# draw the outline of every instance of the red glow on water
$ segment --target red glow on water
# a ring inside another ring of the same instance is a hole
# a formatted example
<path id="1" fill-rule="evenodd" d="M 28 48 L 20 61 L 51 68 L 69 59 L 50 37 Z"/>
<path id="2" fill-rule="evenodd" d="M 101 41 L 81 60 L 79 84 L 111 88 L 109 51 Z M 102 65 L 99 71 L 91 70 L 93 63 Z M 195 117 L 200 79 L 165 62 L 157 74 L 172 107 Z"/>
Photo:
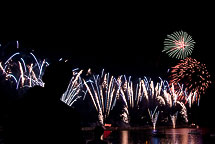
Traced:
<path id="1" fill-rule="evenodd" d="M 110 135 L 112 131 L 106 130 L 105 129 L 103 137 L 106 138 Z M 107 122 L 104 126 L 107 128 L 113 126 L 111 124 L 107 124 Z"/>
<path id="2" fill-rule="evenodd" d="M 113 131 L 105 130 L 104 133 L 103 137 L 104 139 L 108 137 L 111 133 Z"/>

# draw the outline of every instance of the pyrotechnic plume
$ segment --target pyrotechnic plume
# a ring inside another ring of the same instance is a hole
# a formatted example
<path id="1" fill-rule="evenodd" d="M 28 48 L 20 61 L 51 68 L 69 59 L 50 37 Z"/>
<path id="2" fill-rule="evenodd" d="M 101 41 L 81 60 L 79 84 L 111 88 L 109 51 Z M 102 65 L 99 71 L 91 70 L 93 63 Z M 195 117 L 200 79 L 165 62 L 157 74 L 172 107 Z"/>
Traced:
<path id="1" fill-rule="evenodd" d="M 183 85 L 181 86 L 179 85 L 180 88 L 176 90 L 173 84 L 171 86 L 166 80 L 162 80 L 160 77 L 160 82 L 157 82 L 155 86 L 154 82 L 150 79 L 144 78 L 142 81 L 140 78 L 136 85 L 131 81 L 131 77 L 127 78 L 124 74 L 124 76 L 120 76 L 117 80 L 117 84 L 120 90 L 120 96 L 124 102 L 126 108 L 128 112 L 127 113 L 123 113 L 123 120 L 124 118 L 127 122 L 127 119 L 132 119 L 132 117 L 133 113 L 137 113 L 137 111 L 141 104 L 145 105 L 148 109 L 153 109 L 156 107 L 160 109 L 161 111 L 167 108 L 172 112 L 177 112 L 178 110 L 180 114 L 184 114 L 186 115 L 181 117 L 187 117 L 185 112 L 187 110 L 186 107 L 182 109 L 181 107 L 177 108 L 177 103 L 183 103 L 188 104 L 190 108 L 194 101 L 194 97 L 196 97 L 196 92 L 192 93 L 193 92 L 190 93 L 185 89 Z"/>
<path id="2" fill-rule="evenodd" d="M 79 69 L 74 69 L 73 71 L 73 75 L 68 86 L 66 91 L 64 93 L 61 98 L 61 102 L 62 101 L 68 105 L 71 106 L 75 103 L 73 102 L 75 102 L 83 96 L 84 98 L 86 94 L 86 92 L 83 88 L 84 84 L 82 80 L 80 75 L 82 74 L 83 70 L 77 71 Z"/>
<path id="3" fill-rule="evenodd" d="M 170 83 L 171 86 L 173 84 L 175 87 L 175 89 L 180 89 L 179 84 L 181 85 L 183 84 L 187 89 L 187 91 L 194 93 L 196 93 L 196 101 L 199 101 L 200 95 L 204 94 L 206 90 L 209 86 L 211 83 L 210 77 L 211 77 L 205 65 L 206 64 L 202 64 L 195 59 L 189 58 L 185 58 L 187 59 L 182 60 L 175 66 L 171 68 L 169 79 L 170 78 L 169 84 Z"/>
<path id="4" fill-rule="evenodd" d="M 179 89 L 175 91 L 177 92 L 175 92 L 177 95 L 177 100 L 184 103 L 186 106 L 187 104 L 190 109 L 193 104 L 197 104 L 199 107 L 199 102 L 200 98 L 197 98 L 197 90 L 194 92 L 190 91 L 192 92 L 188 92 L 188 89 L 187 88 L 183 88 L 184 85 L 181 86 L 178 82 Z"/>
<path id="5" fill-rule="evenodd" d="M 178 111 L 172 115 L 170 114 L 171 119 L 173 127 L 174 129 L 176 125 L 176 123 L 178 113 Z"/>
<path id="6" fill-rule="evenodd" d="M 85 85 L 90 96 L 98 114 L 98 118 L 100 122 L 100 124 L 104 125 L 104 122 L 109 115 L 110 111 L 111 110 L 112 110 L 115 105 L 116 101 L 116 97 L 119 92 L 119 88 L 115 85 L 116 80 L 114 77 L 109 75 L 109 73 L 104 73 L 104 71 L 103 69 L 101 75 L 93 75 L 91 79 L 86 82 L 83 78 L 84 85 Z"/>
<path id="7" fill-rule="evenodd" d="M 128 80 L 124 74 L 124 76 L 120 76 L 117 80 L 117 84 L 119 88 L 120 94 L 120 95 L 122 98 L 125 104 L 129 109 L 134 109 L 132 108 L 138 107 L 138 105 L 141 101 L 143 97 L 143 88 L 142 84 L 145 83 L 140 78 L 138 83 L 133 85 L 133 82 L 131 81 L 131 77 L 129 77 Z"/>
<path id="8" fill-rule="evenodd" d="M 190 55 L 191 55 L 195 43 L 191 36 L 187 34 L 187 32 L 180 31 L 178 32 L 174 32 L 173 34 L 167 35 L 167 37 L 164 41 L 164 48 L 162 52 L 166 52 L 169 56 L 173 58 L 174 57 L 178 59 L 183 59 Z"/>
<path id="9" fill-rule="evenodd" d="M 123 119 L 127 120 L 128 117 L 130 121 L 131 119 L 132 121 L 132 115 L 134 118 L 138 117 L 134 114 L 136 113 L 137 114 L 139 109 L 142 109 L 143 104 L 146 109 L 153 109 L 158 106 L 160 110 L 167 106 L 172 107 L 173 100 L 176 101 L 176 93 L 175 95 L 172 91 L 173 97 L 170 93 L 169 95 L 170 90 L 168 89 L 170 89 L 169 85 L 167 81 L 164 81 L 160 78 L 161 81 L 156 83 L 156 85 L 154 85 L 154 83 L 151 79 L 147 79 L 145 76 L 143 80 L 139 79 L 139 81 L 135 84 L 131 81 L 131 77 L 127 78 L 124 74 L 124 76 L 120 76 L 117 80 L 117 83 L 120 89 L 120 96 L 124 102 L 126 108 L 128 112 L 123 114 Z M 164 96 L 165 94 L 166 98 Z"/>
<path id="10" fill-rule="evenodd" d="M 178 82 L 178 85 L 177 90 L 173 84 L 169 84 L 168 81 L 164 80 L 164 82 L 160 77 L 161 82 L 158 84 L 162 86 L 161 89 L 160 96 L 157 96 L 157 100 L 161 105 L 165 105 L 171 108 L 173 106 L 174 106 L 176 101 L 180 101 L 184 103 L 186 105 L 187 103 L 190 109 L 191 107 L 191 105 L 195 103 L 193 102 L 197 102 L 196 101 L 197 92 L 188 92 L 187 88 L 183 86 L 185 85 L 182 84 L 181 86 Z"/>
<path id="11" fill-rule="evenodd" d="M 42 80 L 42 75 L 43 77 L 45 67 L 49 65 L 48 62 L 46 62 L 45 58 L 43 61 L 39 61 L 33 53 L 30 53 L 30 55 L 22 54 L 18 52 L 11 56 L 4 62 L 0 62 L 0 69 L 5 77 L 5 79 L 11 81 L 11 83 L 15 83 L 17 89 L 25 87 L 32 87 L 36 85 L 43 86 L 44 86 L 44 84 Z M 26 61 L 26 60 L 28 60 L 27 64 Z"/>
<path id="12" fill-rule="evenodd" d="M 161 82 L 157 82 L 155 86 L 154 82 L 150 79 L 146 79 L 148 78 L 144 77 L 144 82 L 142 84 L 143 90 L 143 94 L 147 101 L 146 102 L 148 106 L 148 108 L 154 108 L 156 106 L 160 107 L 161 106 L 166 106 L 167 103 L 165 101 L 162 95 L 163 95 L 164 90 L 166 90 L 167 89 L 165 81 L 163 83 L 162 79 Z"/>
<path id="13" fill-rule="evenodd" d="M 129 124 L 129 120 L 130 121 L 128 108 L 129 107 L 125 106 L 123 108 L 122 114 L 120 114 L 120 118 L 121 117 L 123 122 L 127 124 Z"/>
<path id="14" fill-rule="evenodd" d="M 174 114 L 179 112 L 180 115 L 184 118 L 185 122 L 188 122 L 187 113 L 187 109 L 184 105 L 188 103 L 190 108 L 194 101 L 195 96 L 196 98 L 196 93 L 194 92 L 193 94 L 192 92 L 188 93 L 185 87 L 185 91 L 182 84 L 182 86 L 178 85 L 179 87 L 180 88 L 176 90 L 173 84 L 171 85 L 169 85 L 167 81 L 163 81 L 160 77 L 161 81 L 161 85 L 163 82 L 163 87 L 161 92 L 161 96 L 165 102 L 166 104 L 166 108 L 167 106 L 169 110 L 174 113 Z M 175 123 L 176 122 L 173 122 L 173 127 Z M 178 116 L 175 116 L 175 120 L 177 117 Z M 172 115 L 171 112 L 170 115 Z"/>
<path id="15" fill-rule="evenodd" d="M 181 116 L 182 116 L 186 123 L 188 123 L 187 109 L 184 104 L 183 102 L 176 101 L 176 105 L 180 107 L 180 111 L 179 112 Z"/>
<path id="16" fill-rule="evenodd" d="M 129 120 L 133 118 L 132 117 L 136 118 L 138 111 L 142 108 L 143 104 L 146 109 L 148 108 L 151 109 L 156 107 L 157 106 L 165 106 L 166 104 L 163 97 L 160 96 L 164 85 L 163 83 L 157 83 L 155 87 L 154 84 L 154 83 L 151 79 L 147 79 L 145 76 L 143 80 L 139 78 L 138 82 L 136 84 L 131 81 L 131 77 L 128 77 L 128 78 L 124 75 L 122 76 L 121 76 L 117 79 L 117 83 L 120 89 L 120 96 L 124 102 L 125 106 L 128 110 L 127 114 L 124 119 L 128 119 L 126 118 L 129 117 Z"/>
<path id="17" fill-rule="evenodd" d="M 148 108 L 148 111 L 151 121 L 153 125 L 153 129 L 155 129 L 155 128 L 159 114 L 159 111 L 156 112 L 158 106 L 156 106 L 154 110 L 155 111 L 150 111 Z"/>
<path id="18" fill-rule="evenodd" d="M 133 84 L 132 80 L 131 82 L 131 77 L 127 78 L 124 74 L 123 76 L 121 76 L 117 79 L 116 83 L 119 89 L 119 94 L 123 101 L 125 105 L 123 109 L 123 114 L 121 114 L 122 119 L 125 123 L 129 123 L 130 117 L 130 115 L 129 115 L 131 111 L 137 111 L 139 107 L 139 105 L 142 101 L 143 97 L 143 86 L 144 81 L 140 79 L 139 80 L 137 83 L 138 84 Z"/>

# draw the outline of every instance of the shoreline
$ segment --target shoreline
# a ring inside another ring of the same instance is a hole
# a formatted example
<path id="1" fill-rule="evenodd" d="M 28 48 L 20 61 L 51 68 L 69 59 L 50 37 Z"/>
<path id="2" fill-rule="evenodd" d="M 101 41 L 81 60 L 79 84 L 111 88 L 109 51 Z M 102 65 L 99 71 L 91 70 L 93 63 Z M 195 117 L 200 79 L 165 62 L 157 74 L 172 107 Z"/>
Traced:
<path id="1" fill-rule="evenodd" d="M 153 130 L 153 127 L 151 126 L 145 126 L 135 127 L 129 126 L 131 127 L 105 127 L 105 128 L 106 131 L 111 130 L 109 131 L 121 130 L 119 131 L 124 130 Z M 183 128 L 198 129 L 202 129 L 200 128 L 193 127 L 187 126 L 177 126 L 174 128 L 171 126 L 158 126 L 157 125 L 156 130 L 169 129 L 176 129 Z M 84 131 L 92 131 L 94 128 L 94 126 L 90 127 L 82 127 L 81 130 Z"/>

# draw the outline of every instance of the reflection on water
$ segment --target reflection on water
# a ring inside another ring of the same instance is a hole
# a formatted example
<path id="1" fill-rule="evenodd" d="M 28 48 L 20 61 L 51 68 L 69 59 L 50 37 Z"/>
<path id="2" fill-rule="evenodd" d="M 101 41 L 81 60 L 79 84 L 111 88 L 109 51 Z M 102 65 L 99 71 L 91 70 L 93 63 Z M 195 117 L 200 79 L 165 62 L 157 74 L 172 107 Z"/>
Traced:
<path id="1" fill-rule="evenodd" d="M 128 144 L 128 138 L 129 136 L 128 135 L 129 131 L 124 131 L 124 130 L 120 132 L 121 136 L 120 134 L 121 139 L 121 143 L 126 144 Z"/>
<path id="2" fill-rule="evenodd" d="M 103 139 L 109 142 L 109 144 L 176 144 L 196 144 L 211 143 L 215 143 L 215 137 L 209 135 L 204 132 L 204 130 L 200 129 L 180 128 L 176 128 L 178 129 L 160 129 L 156 131 L 150 130 L 152 129 L 136 130 L 117 130 L 111 131 L 111 133 L 106 137 Z M 88 140 L 92 138 L 92 132 L 90 131 L 86 132 L 85 130 L 84 136 L 86 140 Z"/>

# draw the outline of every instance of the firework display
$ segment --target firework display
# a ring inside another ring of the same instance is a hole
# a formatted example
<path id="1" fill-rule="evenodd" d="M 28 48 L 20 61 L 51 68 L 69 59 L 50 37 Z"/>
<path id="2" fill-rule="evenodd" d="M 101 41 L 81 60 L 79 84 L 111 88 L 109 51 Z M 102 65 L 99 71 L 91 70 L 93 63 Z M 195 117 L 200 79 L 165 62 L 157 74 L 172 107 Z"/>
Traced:
<path id="1" fill-rule="evenodd" d="M 190 58 L 186 58 L 186 59 L 180 61 L 177 65 L 171 68 L 170 73 L 169 80 L 170 78 L 169 83 L 174 85 L 176 89 L 181 89 L 181 86 L 179 85 L 183 85 L 186 87 L 187 91 L 189 91 L 196 94 L 196 101 L 199 101 L 200 95 L 204 94 L 206 90 L 209 86 L 211 83 L 210 77 L 211 77 L 207 69 L 205 64 L 202 64 L 195 59 Z"/>
<path id="2" fill-rule="evenodd" d="M 144 80 L 139 79 L 137 83 L 138 84 L 133 84 L 132 80 L 131 82 L 131 77 L 130 77 L 127 79 L 125 75 L 124 76 L 120 76 L 117 81 L 117 84 L 120 89 L 120 96 L 124 103 L 127 110 L 127 113 L 123 115 L 123 120 L 129 121 L 131 119 L 138 116 L 134 114 L 142 107 L 140 106 L 144 103 L 145 103 L 145 107 L 148 108 L 154 107 L 154 106 L 158 93 L 156 90 L 156 94 L 155 94 L 154 89 L 153 81 L 147 80 L 146 76 L 144 79 Z"/>
<path id="3" fill-rule="evenodd" d="M 67 104 L 67 105 L 72 106 L 74 102 L 78 100 L 78 99 L 82 97 L 82 94 L 80 93 L 84 92 L 85 95 L 87 93 L 83 91 L 83 84 L 84 85 L 80 76 L 82 74 L 83 70 L 82 70 L 78 72 L 76 71 L 79 69 L 74 69 L 73 71 L 73 75 L 67 88 L 63 95 L 62 94 L 61 101 L 62 101 Z"/>
<path id="4" fill-rule="evenodd" d="M 160 82 L 157 83 L 155 87 L 153 84 L 153 81 L 147 80 L 151 84 L 148 84 L 147 91 L 144 92 L 144 94 L 148 96 L 148 109 L 152 123 L 154 128 L 155 125 L 157 120 L 156 118 L 156 122 L 154 118 L 156 117 L 153 117 L 155 112 L 157 108 L 159 108 L 158 112 L 157 112 L 159 115 L 159 110 L 163 113 L 167 113 L 166 114 L 171 116 L 171 115 L 176 113 L 179 111 L 180 114 L 183 118 L 186 123 L 188 122 L 187 115 L 187 109 L 184 105 L 182 106 L 178 106 L 178 103 L 182 103 L 179 98 L 183 95 L 185 95 L 186 94 L 184 90 L 182 89 L 178 90 L 178 91 L 174 89 L 174 85 L 169 85 L 167 81 L 164 80 L 164 82 L 160 77 Z M 192 97 L 194 96 L 192 92 L 189 96 Z M 149 109 L 154 109 L 154 112 L 151 112 Z M 168 113 L 164 111 L 166 110 L 163 109 L 168 109 Z M 194 103 L 190 103 L 190 105 L 192 104 Z"/>
<path id="5" fill-rule="evenodd" d="M 73 69 L 73 74 L 65 92 L 61 96 L 60 100 L 69 106 L 74 108 L 77 101 L 84 104 L 90 105 L 88 110 L 87 108 L 85 112 L 94 111 L 90 114 L 94 114 L 97 117 L 96 122 L 103 126 L 110 121 L 112 114 L 115 114 L 120 118 L 116 120 L 133 127 L 137 123 L 141 125 L 150 125 L 154 130 L 158 124 L 172 124 L 173 128 L 176 128 L 176 123 L 181 122 L 186 125 L 190 121 L 188 112 L 195 106 L 200 106 L 200 96 L 205 94 L 206 90 L 212 82 L 210 81 L 211 76 L 208 71 L 206 65 L 201 63 L 195 59 L 187 57 L 191 55 L 195 43 L 191 36 L 186 32 L 180 31 L 166 36 L 168 37 L 164 41 L 164 47 L 163 51 L 173 58 L 181 59 L 178 64 L 170 68 L 168 72 L 168 80 L 164 80 L 160 77 L 156 80 L 145 76 L 137 79 L 123 75 L 114 76 L 103 70 L 98 74 L 92 74 L 91 69 L 85 72 L 85 70 Z M 5 80 L 9 81 L 18 91 L 26 88 L 28 89 L 35 86 L 40 86 L 44 88 L 45 84 L 42 79 L 45 69 L 50 64 L 44 59 L 42 60 L 37 58 L 33 53 L 28 53 L 16 52 L 7 59 L 0 61 L 0 76 Z M 16 42 L 16 49 L 20 49 L 18 40 Z M 68 59 L 64 60 L 60 57 L 59 61 L 68 61 Z M 119 105 L 118 110 L 117 112 L 115 109 L 117 105 Z M 86 77 L 82 77 L 84 72 Z"/>
<path id="6" fill-rule="evenodd" d="M 148 109 L 148 110 L 150 117 L 151 120 L 153 125 L 153 128 L 154 130 L 158 119 L 159 113 L 159 111 L 156 112 L 156 110 L 158 106 L 157 105 L 153 112 Z"/>
<path id="7" fill-rule="evenodd" d="M 119 92 L 119 88 L 116 87 L 115 83 L 116 79 L 112 76 L 109 75 L 109 73 L 104 73 L 104 69 L 101 74 L 102 75 L 93 75 L 92 78 L 87 81 L 83 80 L 88 92 L 89 92 L 90 95 L 93 103 L 98 113 L 98 117 L 100 124 L 104 125 L 104 121 L 109 115 L 111 108 L 112 110 L 116 102 L 116 97 Z"/>
<path id="8" fill-rule="evenodd" d="M 50 64 L 44 59 L 43 61 L 39 61 L 33 53 L 27 54 L 23 54 L 19 52 L 17 52 L 11 56 L 4 62 L 0 62 L 0 69 L 2 73 L 5 77 L 5 79 L 11 81 L 11 83 L 15 85 L 16 89 L 18 89 L 26 87 L 32 87 L 36 85 L 43 86 L 44 86 L 44 84 L 42 80 L 42 77 L 44 73 L 45 67 L 46 67 Z"/>
<path id="9" fill-rule="evenodd" d="M 174 129 L 176 125 L 176 123 L 178 113 L 178 111 L 172 115 L 170 115 L 173 127 Z"/>
<path id="10" fill-rule="evenodd" d="M 166 52 L 170 57 L 174 58 L 174 57 L 178 59 L 183 59 L 190 55 L 191 55 L 195 43 L 191 36 L 187 34 L 187 32 L 180 31 L 178 32 L 174 32 L 173 34 L 169 35 L 167 35 L 167 37 L 164 42 L 164 47 L 163 52 Z"/>
<path id="11" fill-rule="evenodd" d="M 100 124 L 104 125 L 104 122 L 115 105 L 117 101 L 123 101 L 124 106 L 122 108 L 122 113 L 119 113 L 122 121 L 127 124 L 130 124 L 130 120 L 137 117 L 138 111 L 144 110 L 144 109 L 148 110 L 150 118 L 154 128 L 155 128 L 156 123 L 160 112 L 165 113 L 171 117 L 175 115 L 175 113 L 179 113 L 182 118 L 183 118 L 185 123 L 189 122 L 188 121 L 187 112 L 187 108 L 191 108 L 196 93 L 189 93 L 182 88 L 178 90 L 175 89 L 173 83 L 171 86 L 167 81 L 163 81 L 160 77 L 160 82 L 157 82 L 154 87 L 154 82 L 150 79 L 144 78 L 143 80 L 139 79 L 138 82 L 133 84 L 133 82 L 129 76 L 128 79 L 125 75 L 117 77 L 119 78 L 115 79 L 112 75 L 110 79 L 109 73 L 105 74 L 103 70 L 101 75 L 93 75 L 93 77 L 86 82 L 83 78 L 83 80 L 93 104 L 95 108 L 98 113 L 98 119 Z M 174 117 L 174 125 L 176 122 L 177 117 Z M 170 110 L 164 112 L 164 108 Z M 154 110 L 153 112 L 149 110 Z"/>
<path id="12" fill-rule="evenodd" d="M 139 79 L 139 81 L 137 85 L 136 83 L 136 88 L 134 88 L 133 83 L 131 80 L 131 77 L 128 78 L 128 81 L 125 75 L 122 75 L 124 76 L 120 76 L 117 80 L 116 83 L 119 88 L 119 93 L 120 97 L 124 103 L 125 105 L 124 109 L 124 113 L 120 116 L 122 116 L 122 120 L 126 123 L 129 123 L 130 115 L 129 116 L 130 111 L 137 109 L 138 109 L 139 104 L 142 100 L 143 96 L 143 93 L 142 82 L 144 82 Z"/>

